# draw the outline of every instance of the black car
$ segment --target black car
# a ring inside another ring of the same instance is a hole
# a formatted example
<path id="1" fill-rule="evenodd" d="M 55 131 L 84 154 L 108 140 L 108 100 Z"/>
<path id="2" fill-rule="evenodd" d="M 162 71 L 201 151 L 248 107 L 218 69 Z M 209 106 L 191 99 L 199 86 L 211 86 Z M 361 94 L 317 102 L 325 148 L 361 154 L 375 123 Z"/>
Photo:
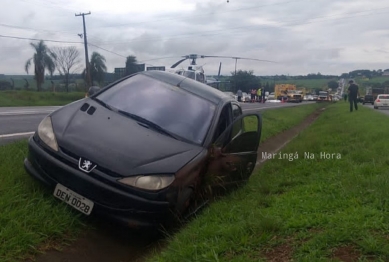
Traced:
<path id="1" fill-rule="evenodd" d="M 375 100 L 373 96 L 374 95 L 365 95 L 364 99 L 363 97 L 363 102 L 362 102 L 363 104 L 367 103 L 371 103 L 372 105 L 374 104 L 374 100 Z"/>
<path id="2" fill-rule="evenodd" d="M 69 104 L 50 114 L 41 122 L 36 132 L 29 140 L 29 151 L 24 163 L 27 172 L 48 186 L 55 196 L 86 215 L 95 214 L 105 215 L 119 222 L 136 227 L 143 226 L 154 226 L 186 213 L 209 186 L 223 188 L 241 183 L 248 180 L 255 166 L 262 125 L 261 117 L 258 113 L 244 114 L 238 102 L 230 96 L 211 87 L 180 75 L 159 71 L 145 71 L 126 77 L 83 99 Z"/>

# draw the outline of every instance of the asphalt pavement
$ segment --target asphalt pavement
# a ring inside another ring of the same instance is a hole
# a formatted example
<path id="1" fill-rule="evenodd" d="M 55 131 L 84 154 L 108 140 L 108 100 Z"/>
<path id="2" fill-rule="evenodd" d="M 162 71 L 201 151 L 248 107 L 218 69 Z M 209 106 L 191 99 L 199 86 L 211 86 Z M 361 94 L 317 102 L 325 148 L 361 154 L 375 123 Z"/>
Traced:
<path id="1" fill-rule="evenodd" d="M 62 107 L 58 106 L 38 106 L 33 107 L 0 107 L 0 145 L 2 145 L 18 140 L 27 138 L 33 134 L 44 117 Z M 299 106 L 305 104 L 311 103 L 313 102 L 293 103 L 281 103 L 268 102 L 264 103 L 241 103 L 242 110 L 245 112 L 252 112 L 283 107 Z"/>
<path id="2" fill-rule="evenodd" d="M 367 104 L 363 106 L 370 108 L 371 108 L 371 109 L 384 114 L 389 115 L 389 108 L 386 108 L 374 109 L 374 106 L 369 104 L 369 105 Z"/>

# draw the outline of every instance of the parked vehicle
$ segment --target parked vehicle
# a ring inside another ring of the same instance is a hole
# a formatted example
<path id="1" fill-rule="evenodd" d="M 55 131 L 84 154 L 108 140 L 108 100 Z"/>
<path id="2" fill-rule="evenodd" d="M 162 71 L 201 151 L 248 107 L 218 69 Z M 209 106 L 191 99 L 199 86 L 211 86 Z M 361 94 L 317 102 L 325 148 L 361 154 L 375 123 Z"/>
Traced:
<path id="1" fill-rule="evenodd" d="M 232 97 L 233 98 L 235 98 L 233 99 L 237 101 L 238 100 L 238 96 L 236 95 L 232 92 L 229 92 L 228 91 L 224 92 L 224 93 Z"/>
<path id="2" fill-rule="evenodd" d="M 262 121 L 259 113 L 243 114 L 239 103 L 229 95 L 207 85 L 183 76 L 162 71 L 143 71 L 121 79 L 87 98 L 69 104 L 52 113 L 43 119 L 34 135 L 28 140 L 28 157 L 23 161 L 27 172 L 48 187 L 54 196 L 86 215 L 103 215 L 118 222 L 136 227 L 146 227 L 159 225 L 190 213 L 196 207 L 196 203 L 210 195 L 208 188 L 227 189 L 243 183 L 249 179 L 257 161 L 257 151 L 261 135 Z"/>
<path id="3" fill-rule="evenodd" d="M 245 92 L 243 92 L 242 95 L 242 102 L 251 102 L 251 94 L 249 94 Z"/>

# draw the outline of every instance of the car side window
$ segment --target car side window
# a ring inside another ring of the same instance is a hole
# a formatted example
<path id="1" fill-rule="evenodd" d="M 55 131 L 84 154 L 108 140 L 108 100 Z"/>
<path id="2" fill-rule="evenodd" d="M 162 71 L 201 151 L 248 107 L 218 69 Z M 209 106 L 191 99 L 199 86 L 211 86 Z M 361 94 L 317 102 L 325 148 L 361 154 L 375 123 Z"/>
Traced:
<path id="1" fill-rule="evenodd" d="M 242 115 L 242 110 L 240 106 L 236 104 L 232 104 L 233 117 L 234 121 L 240 116 Z M 241 132 L 242 128 L 242 122 L 240 121 L 236 123 L 235 123 L 232 130 L 232 138 L 236 136 Z"/>
<path id="2" fill-rule="evenodd" d="M 213 138 L 213 142 L 217 140 L 221 134 L 225 131 L 228 126 L 232 123 L 233 119 L 231 107 L 231 106 L 230 102 L 229 104 L 225 105 L 221 112 L 220 117 L 218 123 L 216 127 L 215 133 Z"/>
<path id="3" fill-rule="evenodd" d="M 236 104 L 232 104 L 233 119 L 235 120 L 235 119 L 241 115 L 242 115 L 242 110 L 240 106 Z"/>

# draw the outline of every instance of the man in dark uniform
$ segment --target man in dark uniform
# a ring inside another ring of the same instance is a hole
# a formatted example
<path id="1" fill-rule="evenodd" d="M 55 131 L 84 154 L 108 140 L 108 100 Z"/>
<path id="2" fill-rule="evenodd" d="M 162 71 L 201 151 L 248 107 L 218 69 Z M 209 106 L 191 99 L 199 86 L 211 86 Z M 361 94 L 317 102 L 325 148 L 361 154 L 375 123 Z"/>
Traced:
<path id="1" fill-rule="evenodd" d="M 350 80 L 349 83 L 348 94 L 350 106 L 350 112 L 353 112 L 353 106 L 354 104 L 355 110 L 358 110 L 357 101 L 357 99 L 359 95 L 359 89 L 358 85 L 355 84 L 353 80 Z"/>

